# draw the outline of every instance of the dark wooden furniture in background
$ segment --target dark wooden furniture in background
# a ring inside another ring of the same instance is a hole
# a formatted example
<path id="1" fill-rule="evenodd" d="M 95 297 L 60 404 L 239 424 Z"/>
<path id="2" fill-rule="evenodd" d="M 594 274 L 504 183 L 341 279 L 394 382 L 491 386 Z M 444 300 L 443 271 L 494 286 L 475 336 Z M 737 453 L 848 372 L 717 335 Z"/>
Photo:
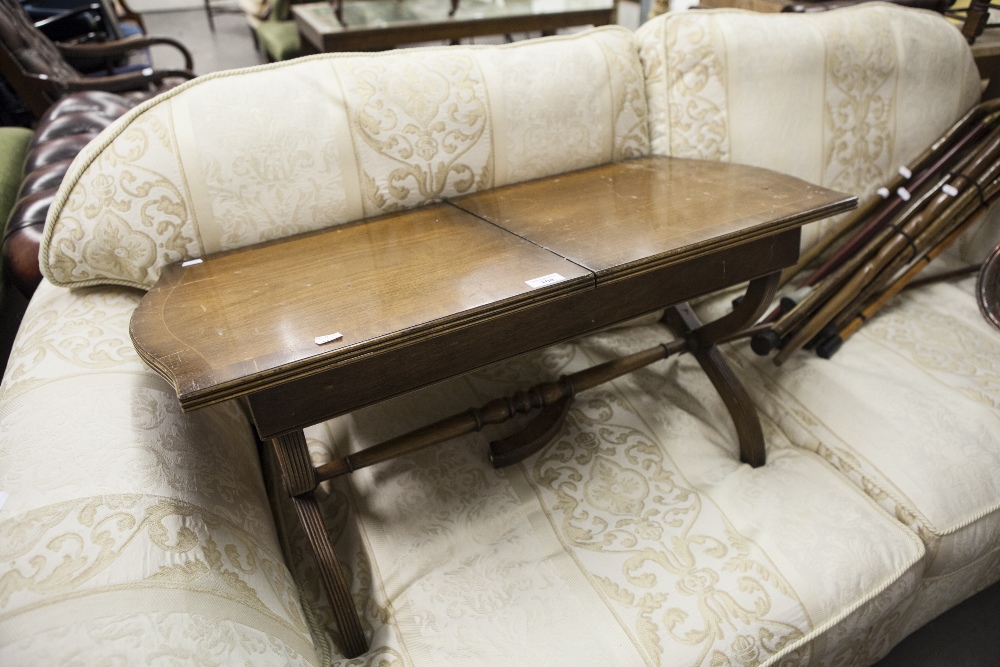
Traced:
<path id="1" fill-rule="evenodd" d="M 172 38 L 139 36 L 125 39 L 98 43 L 65 45 L 53 42 L 38 28 L 17 0 L 0 0 L 0 75 L 32 114 L 38 119 L 59 99 L 68 93 L 82 91 L 104 91 L 128 94 L 137 100 L 139 96 L 148 98 L 165 89 L 194 77 L 192 56 L 184 45 Z M 149 68 L 139 71 L 103 76 L 86 76 L 71 64 L 70 59 L 96 60 L 126 55 L 131 51 L 145 49 L 159 45 L 168 46 L 179 52 L 184 59 L 184 70 L 160 70 Z"/>
<path id="2" fill-rule="evenodd" d="M 449 5 L 435 0 L 359 0 L 343 3 L 343 26 L 328 1 L 293 5 L 291 9 L 299 30 L 301 54 L 343 51 L 382 51 L 409 44 L 445 40 L 455 43 L 462 39 L 483 36 L 535 32 L 554 34 L 558 29 L 578 26 L 611 24 L 615 22 L 615 0 L 564 0 L 560 6 L 538 8 L 529 0 L 510 0 L 500 3 L 465 0 L 449 15 Z"/>
<path id="3" fill-rule="evenodd" d="M 245 396 L 260 438 L 273 441 L 286 486 L 319 560 L 348 656 L 359 655 L 368 645 L 313 494 L 319 481 L 397 456 L 567 397 L 555 395 L 558 383 L 506 398 L 316 468 L 310 463 L 302 428 L 411 390 L 723 288 L 751 280 L 746 298 L 733 314 L 703 326 L 681 305 L 674 318 L 686 335 L 641 359 L 626 358 L 591 373 L 584 387 L 612 376 L 631 364 L 648 363 L 682 349 L 693 351 L 724 398 L 736 425 L 742 459 L 756 466 L 764 463 L 761 426 L 748 397 L 714 346 L 757 318 L 773 297 L 779 271 L 797 261 L 801 225 L 854 207 L 857 199 L 766 170 L 723 163 L 647 157 L 500 188 L 430 206 L 168 267 L 134 312 L 129 332 L 141 357 L 174 386 L 184 410 Z"/>
<path id="4" fill-rule="evenodd" d="M 217 0 L 203 0 L 203 5 L 209 27 L 213 34 L 216 30 L 214 20 L 214 15 L 225 14 L 245 14 L 244 10 L 240 7 L 238 3 L 224 1 L 219 3 Z"/>
<path id="5" fill-rule="evenodd" d="M 989 254 L 978 274 L 976 287 L 977 303 L 982 314 L 988 323 L 1000 332 L 1000 245 L 996 245 Z"/>
<path id="6" fill-rule="evenodd" d="M 1000 70 L 1000 31 L 994 27 L 983 31 L 970 46 L 977 67 L 981 78 L 986 83 L 982 97 L 983 101 L 1000 97 L 1000 77 L 995 76 Z"/>

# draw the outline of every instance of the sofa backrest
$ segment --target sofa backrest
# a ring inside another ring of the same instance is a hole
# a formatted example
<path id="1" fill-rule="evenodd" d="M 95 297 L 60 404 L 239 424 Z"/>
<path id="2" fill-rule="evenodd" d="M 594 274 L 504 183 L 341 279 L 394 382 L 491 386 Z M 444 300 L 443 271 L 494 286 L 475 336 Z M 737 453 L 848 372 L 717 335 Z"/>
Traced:
<path id="1" fill-rule="evenodd" d="M 620 26 L 502 46 L 415 49 L 378 54 L 327 55 L 202 77 L 136 108 L 79 154 L 50 210 L 39 258 L 43 275 L 57 285 L 123 284 L 148 289 L 170 263 L 429 203 L 442 198 L 650 153 L 736 162 L 765 167 L 867 199 L 977 101 L 981 86 L 969 49 L 957 29 L 938 14 L 881 3 L 812 14 L 766 14 L 729 10 L 703 10 L 667 14 L 648 21 L 634 35 Z M 803 235 L 808 246 L 835 224 L 830 220 L 811 224 Z"/>
<path id="2" fill-rule="evenodd" d="M 118 121 L 78 156 L 51 208 L 40 253 L 41 270 L 52 283 L 69 286 L 116 283 L 148 289 L 166 264 L 433 202 L 443 198 L 649 153 L 648 125 L 643 74 L 631 31 L 613 26 L 578 34 L 506 45 L 414 49 L 369 55 L 351 54 L 327 55 L 202 77 L 143 104 Z"/>
<path id="3" fill-rule="evenodd" d="M 768 168 L 864 198 L 872 196 L 903 165 L 923 151 L 980 98 L 980 80 L 969 49 L 959 30 L 936 13 L 884 3 L 865 3 L 852 7 L 810 14 L 744 12 L 736 10 L 704 10 L 665 14 L 642 25 L 636 34 L 646 78 L 653 154 L 736 162 Z M 804 231 L 804 244 L 808 246 L 835 223 L 821 220 Z"/>

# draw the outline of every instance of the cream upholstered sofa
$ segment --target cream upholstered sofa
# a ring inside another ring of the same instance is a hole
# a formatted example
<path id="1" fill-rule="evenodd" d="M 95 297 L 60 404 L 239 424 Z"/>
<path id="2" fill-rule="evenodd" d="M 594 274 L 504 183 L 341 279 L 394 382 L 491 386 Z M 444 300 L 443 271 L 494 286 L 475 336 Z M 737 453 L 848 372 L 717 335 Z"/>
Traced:
<path id="1" fill-rule="evenodd" d="M 485 443 L 497 433 L 477 434 L 353 474 L 321 489 L 321 501 L 371 643 L 368 654 L 346 661 L 309 550 L 281 492 L 265 484 L 253 431 L 236 401 L 182 414 L 170 388 L 138 359 L 128 337 L 129 314 L 166 264 L 498 185 L 651 153 L 756 164 L 866 197 L 977 102 L 980 83 L 959 31 L 935 14 L 869 4 L 811 16 L 702 11 L 662 16 L 632 32 L 614 27 L 500 47 L 444 47 L 368 55 L 330 55 L 202 77 L 131 111 L 81 152 L 51 209 L 40 259 L 46 277 L 30 303 L 0 389 L 0 489 L 10 495 L 0 510 L 0 664 L 367 665 L 866 665 L 881 657 L 905 635 L 1000 577 L 1000 337 L 981 320 L 972 297 L 972 279 L 909 291 L 827 362 L 801 353 L 779 369 L 736 343 L 726 353 L 761 411 L 769 462 L 757 470 L 739 463 L 733 425 L 708 381 L 689 357 L 665 361 L 580 396 L 554 444 L 521 464 L 498 471 L 489 466 Z M 319 462 L 511 391 L 672 337 L 653 316 L 475 372 L 308 429 L 312 454 Z M 826 221 L 808 229 L 802 242 L 811 244 L 830 226 Z M 728 298 L 705 299 L 700 308 L 722 311 Z"/>

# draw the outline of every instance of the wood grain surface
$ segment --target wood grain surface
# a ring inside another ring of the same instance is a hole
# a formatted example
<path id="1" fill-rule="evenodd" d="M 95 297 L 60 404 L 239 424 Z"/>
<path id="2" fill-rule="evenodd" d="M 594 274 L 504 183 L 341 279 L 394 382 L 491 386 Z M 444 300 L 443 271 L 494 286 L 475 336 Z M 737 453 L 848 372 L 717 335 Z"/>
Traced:
<path id="1" fill-rule="evenodd" d="M 593 275 L 565 259 L 444 203 L 430 207 L 211 257 L 196 265 L 167 267 L 134 313 L 129 327 L 135 347 L 143 359 L 173 384 L 185 408 L 278 381 L 351 356 L 373 353 L 404 338 L 408 343 L 434 334 L 443 327 L 459 327 L 485 315 L 593 286 Z M 543 289 L 535 289 L 524 281 L 558 273 L 564 280 Z M 314 339 L 338 333 L 341 338 L 319 346 Z"/>
<path id="2" fill-rule="evenodd" d="M 695 262 L 670 265 L 635 276 L 630 280 L 606 282 L 599 288 L 573 292 L 535 306 L 528 305 L 493 318 L 484 318 L 465 327 L 443 330 L 439 335 L 333 364 L 316 373 L 299 377 L 290 384 L 275 383 L 257 390 L 247 396 L 256 429 L 263 439 L 331 418 L 540 347 L 566 341 L 658 309 L 776 271 L 795 263 L 799 251 L 799 228 L 703 256 Z"/>
<path id="3" fill-rule="evenodd" d="M 718 249 L 787 229 L 855 207 L 857 199 L 773 171 L 730 163 L 652 157 L 617 163 L 495 189 L 452 200 L 455 205 L 594 271 L 598 282 L 619 279 L 669 263 L 685 261 Z"/>
<path id="4" fill-rule="evenodd" d="M 207 257 L 196 265 L 167 267 L 133 314 L 130 332 L 139 355 L 173 385 L 185 410 L 248 394 L 261 437 L 268 437 L 480 366 L 779 269 L 796 261 L 799 225 L 852 207 L 857 200 L 786 176 L 744 166 L 653 157 L 600 167 L 503 188 L 454 201 Z M 316 338 L 337 335 L 338 339 L 318 346 Z M 528 281 L 555 275 L 541 284 Z"/>

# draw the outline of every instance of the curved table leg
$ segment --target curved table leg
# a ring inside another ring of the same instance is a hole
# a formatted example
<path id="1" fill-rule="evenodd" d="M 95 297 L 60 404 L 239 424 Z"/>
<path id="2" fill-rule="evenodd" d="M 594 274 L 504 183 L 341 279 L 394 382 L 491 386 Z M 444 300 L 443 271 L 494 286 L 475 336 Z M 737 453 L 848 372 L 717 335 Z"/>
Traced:
<path id="1" fill-rule="evenodd" d="M 761 316 L 776 294 L 780 274 L 776 273 L 751 282 L 743 299 L 731 313 L 717 320 L 703 325 L 688 304 L 680 304 L 667 310 L 663 319 L 691 342 L 690 349 L 723 400 L 734 422 L 740 447 L 740 460 L 754 467 L 762 466 L 766 460 L 764 439 L 758 414 L 748 394 L 718 349 L 716 343 L 730 334 L 752 324 Z"/>
<path id="2" fill-rule="evenodd" d="M 750 281 L 745 295 L 732 312 L 718 319 L 703 325 L 693 327 L 697 343 L 701 346 L 707 346 L 712 345 L 732 334 L 751 325 L 762 316 L 776 295 L 780 279 L 780 272 L 778 272 Z M 693 321 L 698 322 L 695 316 Z"/>
<path id="3" fill-rule="evenodd" d="M 367 651 L 368 647 L 359 616 L 314 494 L 317 485 L 315 471 L 309 458 L 304 434 L 301 430 L 272 439 L 285 487 L 291 497 L 296 511 L 315 554 L 324 585 L 333 609 L 334 616 L 341 633 L 345 655 L 351 659 Z"/>

